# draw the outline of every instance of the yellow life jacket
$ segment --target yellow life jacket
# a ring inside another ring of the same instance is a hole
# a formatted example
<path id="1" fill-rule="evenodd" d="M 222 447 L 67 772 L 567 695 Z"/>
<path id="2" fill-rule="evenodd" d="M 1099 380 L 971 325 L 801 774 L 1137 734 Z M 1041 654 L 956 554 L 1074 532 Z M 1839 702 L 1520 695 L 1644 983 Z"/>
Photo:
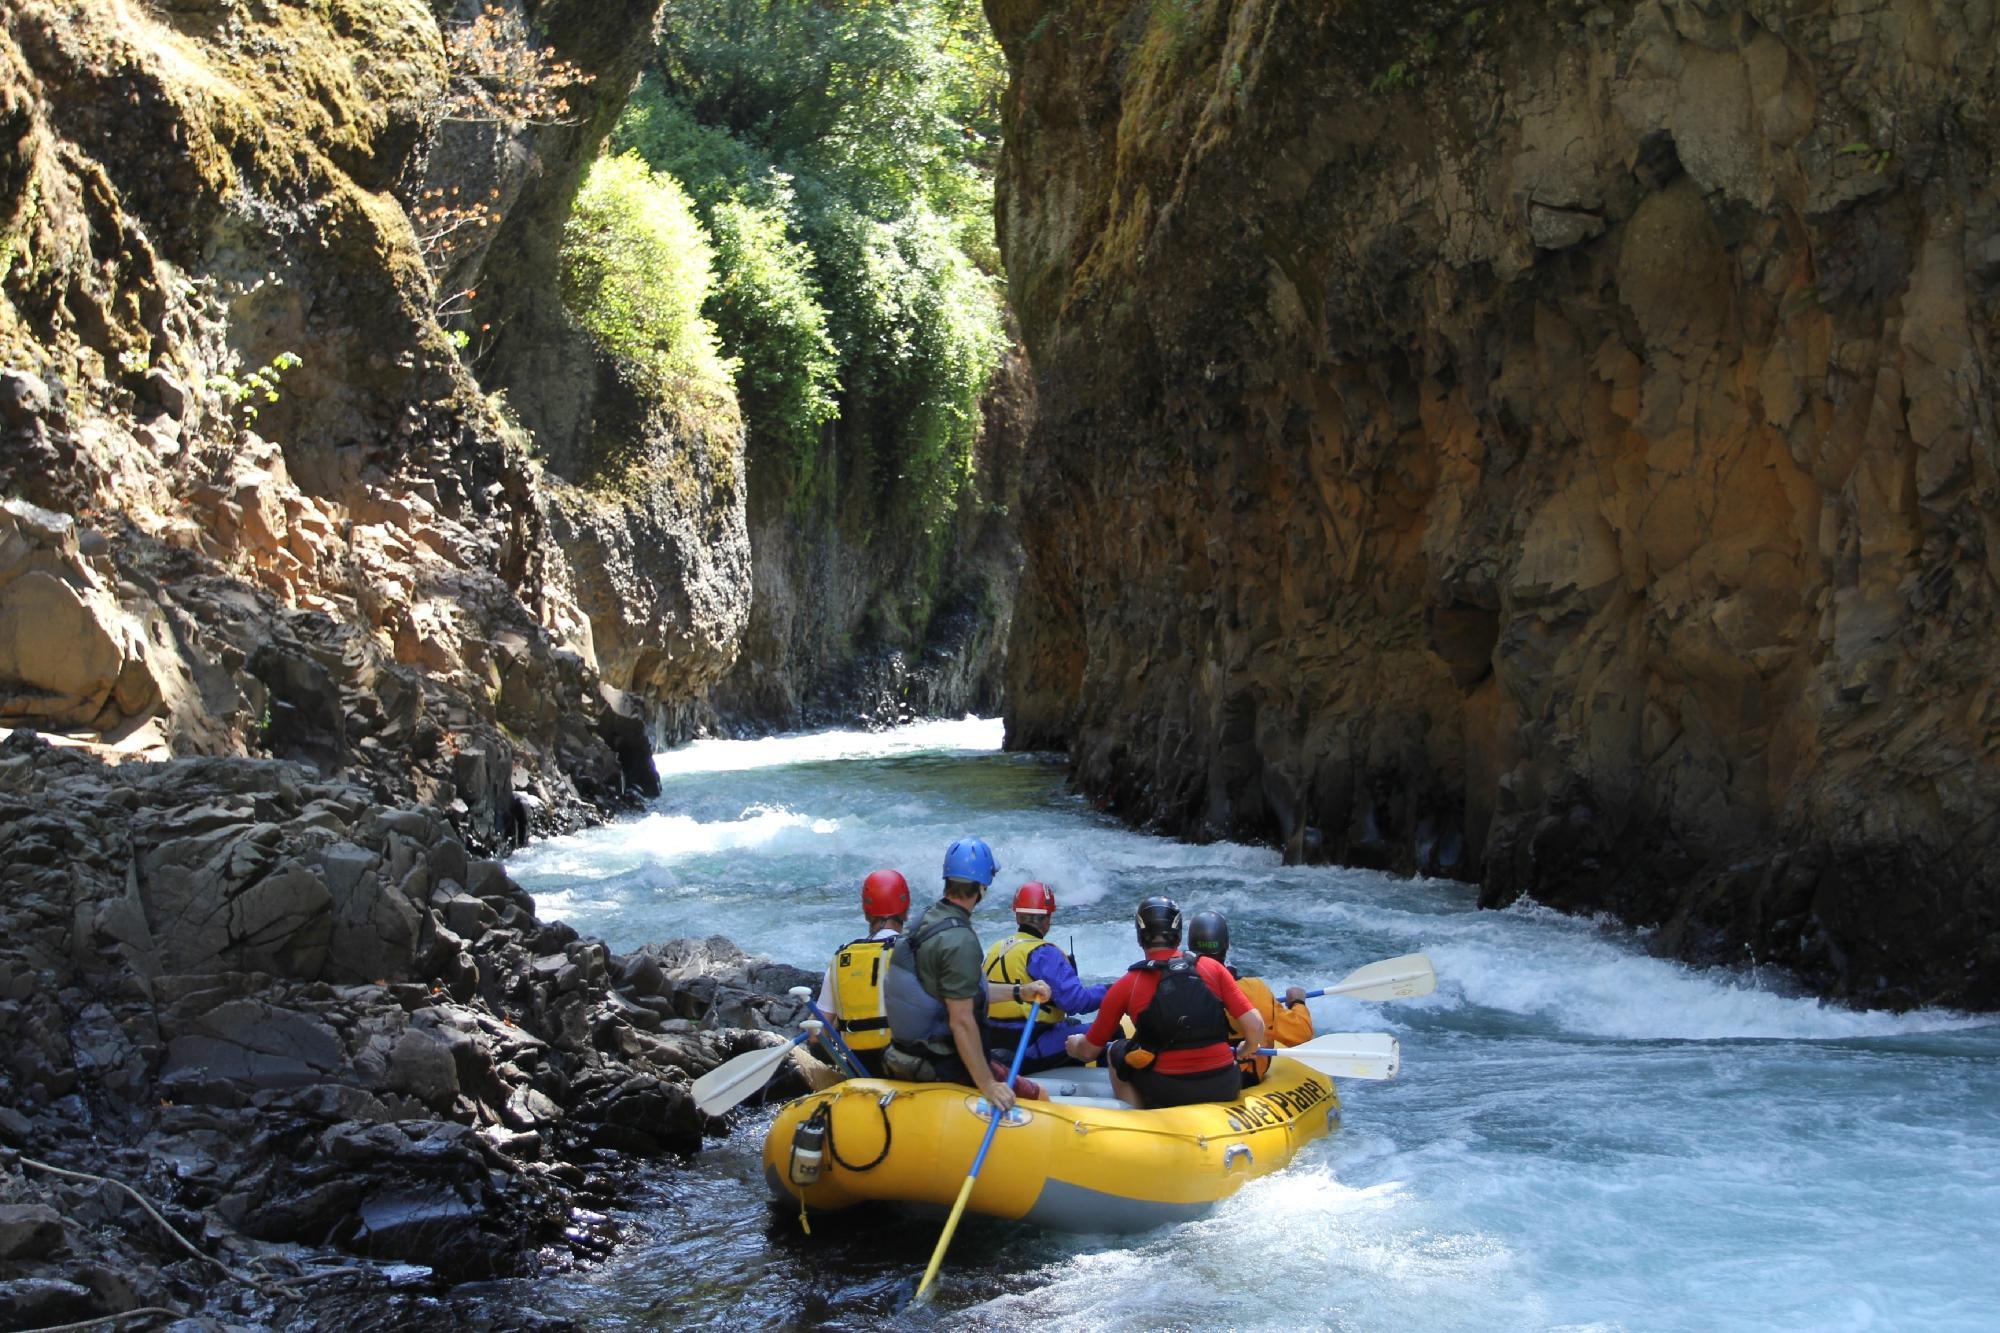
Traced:
<path id="1" fill-rule="evenodd" d="M 859 1052 L 884 1049 L 891 1041 L 884 997 L 883 980 L 895 939 L 861 939 L 842 946 L 832 963 L 834 1018 L 849 1047 Z"/>
<path id="2" fill-rule="evenodd" d="M 1003 985 L 1026 984 L 1034 979 L 1028 972 L 1029 954 L 1047 943 L 1045 939 L 1023 930 L 995 942 L 988 951 L 983 968 L 989 981 Z M 1019 1023 L 1026 1021 L 1030 1002 L 1004 999 L 991 1001 L 988 1010 L 989 1019 Z M 1037 1012 L 1036 1026 L 1062 1023 L 1067 1015 L 1052 1003 L 1044 1003 Z"/>

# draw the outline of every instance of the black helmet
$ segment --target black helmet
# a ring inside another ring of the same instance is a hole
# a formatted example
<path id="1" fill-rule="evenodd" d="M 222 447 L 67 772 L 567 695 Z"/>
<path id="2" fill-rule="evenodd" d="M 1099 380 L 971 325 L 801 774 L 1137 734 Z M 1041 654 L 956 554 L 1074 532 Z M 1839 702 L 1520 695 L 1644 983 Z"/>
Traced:
<path id="1" fill-rule="evenodd" d="M 1180 910 L 1174 901 L 1164 896 L 1153 896 L 1142 901 L 1134 915 L 1139 945 L 1143 948 L 1174 947 L 1180 943 L 1182 926 Z"/>
<path id="2" fill-rule="evenodd" d="M 1187 947 L 1191 952 L 1210 957 L 1219 962 L 1225 961 L 1229 945 L 1229 930 L 1226 916 L 1213 910 L 1196 913 L 1189 921 L 1187 928 Z"/>

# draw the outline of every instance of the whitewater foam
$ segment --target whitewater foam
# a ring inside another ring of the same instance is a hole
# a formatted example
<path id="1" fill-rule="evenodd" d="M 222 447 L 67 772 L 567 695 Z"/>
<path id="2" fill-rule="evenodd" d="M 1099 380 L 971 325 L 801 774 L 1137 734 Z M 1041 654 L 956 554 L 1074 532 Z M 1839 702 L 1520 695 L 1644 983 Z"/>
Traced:
<path id="1" fill-rule="evenodd" d="M 744 741 L 704 739 L 655 755 L 655 763 L 663 779 L 680 776 L 748 771 L 758 769 L 922 753 L 979 753 L 999 751 L 1004 741 L 1004 722 L 997 718 L 980 718 L 969 715 L 956 721 L 931 721 L 908 724 L 876 732 L 837 730 L 786 734 Z"/>
<path id="2" fill-rule="evenodd" d="M 948 1263 L 939 1306 L 956 1325 L 1027 1330 L 1197 1328 L 1494 1330 L 1989 1329 L 2000 1285 L 2000 1029 L 1966 1014 L 1853 1012 L 1800 996 L 1774 976 L 1690 967 L 1649 956 L 1634 931 L 1524 903 L 1502 912 L 1478 912 L 1472 887 L 1324 867 L 1282 866 L 1270 848 L 1179 844 L 1120 829 L 1063 794 L 1054 765 L 993 751 L 998 723 L 870 735 L 823 734 L 685 752 L 652 815 L 539 848 L 514 864 L 524 885 L 621 949 L 677 934 L 723 933 L 749 949 L 813 969 L 857 929 L 859 879 L 880 864 L 903 868 L 920 900 L 934 893 L 943 846 L 965 832 L 988 837 L 1005 869 L 974 923 L 987 943 L 1008 927 L 1005 892 L 1024 877 L 1050 881 L 1062 902 L 1055 938 L 1074 945 L 1086 979 L 1109 979 L 1134 958 L 1130 905 L 1148 891 L 1231 914 L 1235 961 L 1272 980 L 1322 985 L 1375 958 L 1425 950 L 1440 972 L 1434 995 L 1393 1005 L 1314 1000 L 1319 1030 L 1393 1031 L 1404 1043 L 1401 1079 L 1343 1085 L 1344 1127 L 1201 1222 L 1135 1238 L 1067 1237 L 967 1222 Z M 754 1123 L 676 1178 L 674 1240 L 581 1283 L 573 1315 L 610 1326 L 823 1322 L 855 1327 L 895 1318 L 907 1224 L 854 1219 L 801 1238 L 765 1213 Z"/>

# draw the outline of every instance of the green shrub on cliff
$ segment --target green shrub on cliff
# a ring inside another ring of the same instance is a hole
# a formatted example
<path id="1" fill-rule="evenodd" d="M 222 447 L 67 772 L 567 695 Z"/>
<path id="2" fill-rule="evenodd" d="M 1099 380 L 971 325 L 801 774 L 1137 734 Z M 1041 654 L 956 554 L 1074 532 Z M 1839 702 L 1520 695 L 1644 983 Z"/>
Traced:
<path id="1" fill-rule="evenodd" d="M 885 221 L 835 206 L 812 220 L 815 243 L 826 269 L 835 335 L 843 351 L 842 382 L 851 416 L 866 428 L 855 433 L 884 513 L 911 522 L 919 531 L 936 532 L 948 525 L 959 489 L 969 473 L 978 422 L 978 399 L 1004 345 L 992 282 L 955 243 L 951 220 L 920 206 Z"/>
<path id="2" fill-rule="evenodd" d="M 716 238 L 721 279 L 708 310 L 739 369 L 738 383 L 752 440 L 780 441 L 793 461 L 792 500 L 803 507 L 837 483 L 845 522 L 870 531 L 881 521 L 932 534 L 948 525 L 971 460 L 980 397 L 1004 345 L 991 216 L 991 170 L 1005 70 L 975 0 L 915 0 L 908 4 L 809 4 L 791 0 L 676 0 L 655 60 L 613 138 L 686 184 Z M 833 475 L 814 465 L 827 409 L 838 408 Z"/>
<path id="3" fill-rule="evenodd" d="M 778 208 L 733 201 L 719 203 L 709 215 L 721 277 L 707 307 L 725 344 L 738 357 L 737 390 L 749 423 L 785 450 L 797 469 L 809 471 L 821 428 L 837 416 L 838 356 L 811 271 L 812 252 L 788 236 L 785 216 Z"/>
<path id="4" fill-rule="evenodd" d="M 926 199 L 948 213 L 983 209 L 990 196 L 990 162 L 982 160 L 997 140 L 997 106 L 1004 79 L 1001 61 L 976 0 L 913 0 L 909 3 L 815 4 L 792 0 L 674 0 L 672 21 L 664 26 L 653 75 L 659 92 L 701 125 L 720 129 L 800 175 L 811 175 L 870 212 L 890 211 L 914 199 Z"/>
<path id="5" fill-rule="evenodd" d="M 613 152 L 635 152 L 656 169 L 673 174 L 704 213 L 722 201 L 741 195 L 768 203 L 760 186 L 770 170 L 770 159 L 727 130 L 698 122 L 686 107 L 663 94 L 656 74 L 644 77 L 624 109 L 610 139 Z"/>
<path id="6" fill-rule="evenodd" d="M 706 417 L 730 403 L 733 367 L 719 355 L 715 333 L 702 311 L 712 285 L 713 251 L 685 193 L 671 177 L 653 172 L 635 155 L 602 158 L 594 164 L 575 200 L 561 251 L 561 288 L 566 305 L 606 353 L 617 359 L 639 385 L 674 411 Z"/>

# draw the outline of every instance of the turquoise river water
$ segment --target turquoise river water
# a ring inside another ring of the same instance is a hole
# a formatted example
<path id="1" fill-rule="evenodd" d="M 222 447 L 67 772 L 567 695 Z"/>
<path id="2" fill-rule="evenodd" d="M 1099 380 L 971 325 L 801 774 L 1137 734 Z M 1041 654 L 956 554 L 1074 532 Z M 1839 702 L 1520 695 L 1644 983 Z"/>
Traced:
<path id="1" fill-rule="evenodd" d="M 722 933 L 746 949 L 817 970 L 835 946 L 859 933 L 858 885 L 870 868 L 897 866 L 927 900 L 948 841 L 974 833 L 994 844 L 1003 872 L 977 923 L 985 940 L 1007 929 L 1011 888 L 1030 877 L 1051 883 L 1060 902 L 1053 938 L 1073 947 L 1086 977 L 1108 978 L 1135 956 L 1129 914 L 1152 891 L 1230 914 L 1234 962 L 1277 983 L 1324 984 L 1373 959 L 1425 950 L 1441 976 L 1435 995 L 1392 1005 L 1314 1000 L 1318 1029 L 1392 1031 L 1402 1042 L 1403 1075 L 1393 1083 L 1344 1083 L 1345 1127 L 1196 1223 L 1134 1237 L 1076 1237 L 974 1219 L 960 1229 L 930 1309 L 905 1309 L 938 1225 L 889 1212 L 821 1218 L 810 1237 L 767 1204 L 757 1160 L 768 1112 L 753 1111 L 687 1168 L 652 1171 L 639 1182 L 626 1245 L 600 1269 L 530 1286 L 525 1301 L 599 1329 L 893 1326 L 1057 1330 L 1185 1328 L 1409 1330 L 1992 1330 L 2000 1327 L 2000 1025 L 1984 1015 L 1854 1012 L 1788 993 L 1782 978 L 1693 969 L 1650 957 L 1632 933 L 1529 906 L 1481 913 L 1468 886 L 1339 869 L 1284 867 L 1274 850 L 1231 844 L 1191 845 L 1121 829 L 1066 792 L 1058 762 L 999 752 L 1000 723 L 969 719 L 874 734 L 830 733 L 692 745 L 660 757 L 666 792 L 647 816 L 537 846 L 512 867 L 542 911 L 627 951 L 653 939 Z"/>

